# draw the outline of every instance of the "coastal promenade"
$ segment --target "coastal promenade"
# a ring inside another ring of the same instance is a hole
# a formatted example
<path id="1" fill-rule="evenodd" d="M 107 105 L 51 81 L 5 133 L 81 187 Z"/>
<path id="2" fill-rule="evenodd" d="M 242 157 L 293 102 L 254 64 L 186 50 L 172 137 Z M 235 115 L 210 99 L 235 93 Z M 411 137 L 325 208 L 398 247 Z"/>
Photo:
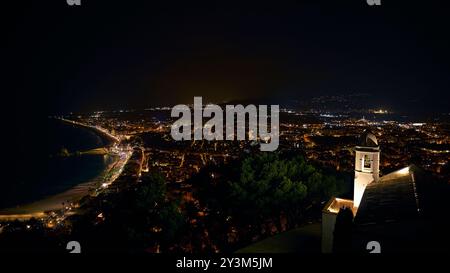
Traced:
<path id="1" fill-rule="evenodd" d="M 120 139 L 116 136 L 115 136 L 110 133 L 105 129 L 97 126 L 93 126 L 75 121 L 66 119 L 64 118 L 57 118 L 57 119 L 67 123 L 94 130 L 97 133 L 103 136 L 104 136 L 111 141 L 111 142 L 116 143 L 120 142 Z"/>
<path id="2" fill-rule="evenodd" d="M 110 154 L 117 156 L 117 160 L 109 165 L 101 175 L 96 179 L 79 184 L 68 190 L 58 194 L 50 196 L 38 201 L 9 208 L 0 209 L 0 221 L 27 220 L 31 218 L 44 218 L 52 212 L 56 211 L 71 210 L 76 207 L 77 202 L 83 197 L 90 194 L 91 190 L 104 185 L 108 185 L 113 183 L 123 170 L 123 168 L 127 163 L 131 155 L 131 152 L 116 145 L 121 142 L 119 138 L 111 134 L 102 128 L 85 124 L 78 122 L 61 118 L 57 119 L 67 123 L 93 130 L 104 137 L 108 138 L 114 147 L 114 149 L 110 148 L 102 147 L 79 153 L 83 155 L 101 155 Z"/>

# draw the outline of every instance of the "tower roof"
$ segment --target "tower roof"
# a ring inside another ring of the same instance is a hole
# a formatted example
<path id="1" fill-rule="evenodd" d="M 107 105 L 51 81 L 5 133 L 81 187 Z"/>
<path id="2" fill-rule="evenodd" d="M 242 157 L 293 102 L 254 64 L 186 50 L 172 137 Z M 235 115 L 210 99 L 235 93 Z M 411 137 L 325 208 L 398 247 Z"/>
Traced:
<path id="1" fill-rule="evenodd" d="M 364 147 L 378 147 L 378 141 L 375 135 L 368 129 L 367 128 L 361 136 L 359 146 Z"/>

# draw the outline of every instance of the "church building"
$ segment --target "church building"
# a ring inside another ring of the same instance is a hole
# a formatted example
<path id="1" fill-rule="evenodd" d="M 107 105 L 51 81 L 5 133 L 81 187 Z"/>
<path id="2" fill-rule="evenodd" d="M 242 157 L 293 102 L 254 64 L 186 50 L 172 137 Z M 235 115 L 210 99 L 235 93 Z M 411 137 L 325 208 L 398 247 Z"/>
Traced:
<path id="1" fill-rule="evenodd" d="M 382 242 L 389 229 L 399 229 L 399 223 L 415 221 L 420 213 L 419 204 L 416 188 L 416 178 L 417 167 L 412 165 L 380 177 L 380 148 L 376 137 L 370 130 L 366 130 L 362 135 L 358 144 L 355 148 L 354 189 L 353 200 L 338 198 L 333 198 L 328 201 L 322 211 L 322 243 L 321 247 L 323 253 L 332 253 L 334 248 L 336 220 L 339 213 L 342 209 L 349 209 L 353 215 L 352 231 L 353 241 L 353 247 L 364 251 L 368 243 L 372 241 L 378 242 L 383 246 Z M 389 243 L 402 240 L 401 235 L 396 232 L 390 234 L 398 236 L 392 240 L 385 240 Z M 404 242 L 408 242 L 408 238 L 405 238 Z"/>

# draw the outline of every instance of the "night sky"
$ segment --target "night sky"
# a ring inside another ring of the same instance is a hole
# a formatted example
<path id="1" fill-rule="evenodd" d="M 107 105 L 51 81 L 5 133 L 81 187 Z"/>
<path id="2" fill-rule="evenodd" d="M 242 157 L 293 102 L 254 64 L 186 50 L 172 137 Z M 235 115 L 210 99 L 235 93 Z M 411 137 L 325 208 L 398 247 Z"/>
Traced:
<path id="1" fill-rule="evenodd" d="M 376 96 L 390 105 L 408 105 L 413 108 L 448 112 L 450 97 L 449 15 L 442 1 L 382 1 L 382 6 L 368 6 L 365 0 L 292 1 L 281 4 L 276 1 L 247 3 L 224 1 L 206 4 L 195 1 L 165 1 L 164 5 L 151 2 L 83 0 L 81 6 L 68 6 L 65 0 L 21 2 L 22 7 L 13 12 L 12 25 L 7 32 L 9 52 L 14 65 L 16 108 L 47 114 L 127 108 L 143 108 L 156 105 L 174 105 L 178 103 L 193 103 L 193 95 L 202 95 L 206 101 L 214 101 L 268 98 L 278 101 L 323 95 L 354 93 L 368 93 Z"/>

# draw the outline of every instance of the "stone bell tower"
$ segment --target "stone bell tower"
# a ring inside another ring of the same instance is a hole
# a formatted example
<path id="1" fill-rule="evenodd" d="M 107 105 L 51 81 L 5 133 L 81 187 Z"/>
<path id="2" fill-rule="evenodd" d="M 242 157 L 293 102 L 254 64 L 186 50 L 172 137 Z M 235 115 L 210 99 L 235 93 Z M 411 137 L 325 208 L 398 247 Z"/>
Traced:
<path id="1" fill-rule="evenodd" d="M 355 165 L 354 188 L 354 207 L 359 207 L 363 194 L 367 185 L 373 182 L 377 182 L 379 179 L 379 172 L 380 150 L 377 139 L 373 133 L 369 130 L 365 130 L 361 137 L 360 142 L 355 148 Z"/>

